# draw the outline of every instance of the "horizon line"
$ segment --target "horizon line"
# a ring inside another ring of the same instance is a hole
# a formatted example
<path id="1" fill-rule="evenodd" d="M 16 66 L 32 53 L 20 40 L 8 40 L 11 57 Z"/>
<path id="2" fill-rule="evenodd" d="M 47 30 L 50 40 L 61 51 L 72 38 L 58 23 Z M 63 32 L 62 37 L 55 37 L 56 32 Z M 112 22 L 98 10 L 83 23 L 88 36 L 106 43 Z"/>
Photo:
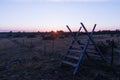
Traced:
<path id="1" fill-rule="evenodd" d="M 41 30 L 35 31 L 31 31 L 19 30 L 0 30 L 0 34 L 1 33 L 7 32 L 5 33 L 10 32 L 51 32 L 55 30 L 45 31 L 39 31 Z M 97 30 L 93 32 L 104 31 L 116 31 L 116 30 L 120 31 L 120 29 L 113 29 L 115 30 L 105 29 L 107 30 L 103 29 L 105 30 Z M 54 32 L 59 31 L 68 32 L 70 31 L 62 30 L 57 30 Z M 76 31 L 72 30 L 74 31 L 72 32 L 78 32 Z M 83 31 L 82 31 L 80 32 L 85 32 Z M 91 32 L 90 30 L 89 32 Z"/>

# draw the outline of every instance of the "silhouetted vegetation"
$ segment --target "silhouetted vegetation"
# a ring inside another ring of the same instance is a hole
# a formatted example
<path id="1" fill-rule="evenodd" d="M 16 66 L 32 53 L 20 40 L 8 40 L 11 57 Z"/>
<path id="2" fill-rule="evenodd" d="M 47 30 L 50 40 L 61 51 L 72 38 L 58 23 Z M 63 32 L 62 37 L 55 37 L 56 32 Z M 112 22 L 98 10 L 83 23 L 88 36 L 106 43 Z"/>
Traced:
<path id="1" fill-rule="evenodd" d="M 117 30 L 108 30 L 98 31 L 94 33 L 97 34 L 111 34 L 112 37 L 114 34 L 120 34 L 120 30 L 116 29 Z"/>
<path id="2" fill-rule="evenodd" d="M 53 31 L 49 32 L 48 32 L 41 34 L 42 39 L 45 40 L 55 40 L 56 38 L 56 36 Z"/>
<path id="3" fill-rule="evenodd" d="M 41 35 L 44 40 L 52 40 L 58 38 L 63 39 L 63 38 L 71 36 L 71 33 L 69 32 L 65 32 L 61 30 L 60 31 L 54 32 L 55 31 L 47 32 L 11 32 L 13 31 L 7 32 L 1 32 L 0 34 L 0 38 L 10 38 L 15 37 L 13 38 L 17 37 L 15 38 L 20 37 L 34 38 L 38 35 Z M 99 31 L 94 32 L 95 35 L 106 34 L 110 34 L 111 37 L 115 37 L 113 36 L 119 37 L 120 35 L 120 30 L 117 29 L 112 31 L 111 30 L 107 30 Z M 85 35 L 86 33 L 85 32 L 81 32 L 80 35 Z M 75 36 L 77 32 L 73 32 L 73 33 Z"/>

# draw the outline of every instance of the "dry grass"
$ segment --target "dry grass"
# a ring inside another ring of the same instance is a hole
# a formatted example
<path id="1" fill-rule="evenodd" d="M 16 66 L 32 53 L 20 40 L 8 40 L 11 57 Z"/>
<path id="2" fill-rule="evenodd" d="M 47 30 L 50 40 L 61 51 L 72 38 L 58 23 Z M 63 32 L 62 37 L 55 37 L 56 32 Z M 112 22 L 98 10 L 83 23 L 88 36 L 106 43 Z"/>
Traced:
<path id="1" fill-rule="evenodd" d="M 73 77 L 72 74 L 72 69 L 64 69 L 60 68 L 61 56 L 66 53 L 66 51 L 72 39 L 71 37 L 62 39 L 56 39 L 53 45 L 53 41 L 46 40 L 42 40 L 42 38 L 41 37 L 37 37 L 35 38 L 19 38 L 5 39 L 1 39 L 0 42 L 0 66 L 2 66 L 6 64 L 7 63 L 11 62 L 7 71 L 2 68 L 0 70 L 0 79 L 3 80 L 57 80 L 55 79 L 62 80 L 71 80 L 75 79 L 77 80 L 81 79 L 81 77 L 84 79 L 85 77 L 81 76 L 81 74 L 80 72 L 77 77 Z M 102 36 L 104 35 L 97 36 L 99 35 L 95 35 L 94 37 L 97 42 L 101 41 L 105 42 L 106 40 L 111 39 L 111 37 L 110 36 L 106 35 Z M 115 57 L 116 61 L 113 63 L 118 64 L 119 67 L 120 65 L 120 64 L 117 63 L 119 59 L 120 53 L 118 52 Z M 81 36 L 83 37 L 79 37 L 80 41 L 85 42 L 86 36 Z M 94 68 L 93 72 L 91 73 L 95 75 L 96 73 L 97 72 L 101 72 L 101 70 L 99 71 L 97 68 L 97 70 Z M 119 42 L 117 37 L 112 37 L 114 40 L 115 38 L 115 42 Z M 21 60 L 22 58 L 21 62 L 17 61 L 15 62 L 13 61 L 20 58 Z M 82 72 L 82 71 L 86 73 L 88 72 L 83 70 L 85 69 L 81 69 L 81 73 Z M 120 50 L 120 47 L 118 47 L 117 50 Z M 105 73 L 103 74 L 108 74 L 106 73 Z M 54 49 L 53 47 L 54 44 Z"/>

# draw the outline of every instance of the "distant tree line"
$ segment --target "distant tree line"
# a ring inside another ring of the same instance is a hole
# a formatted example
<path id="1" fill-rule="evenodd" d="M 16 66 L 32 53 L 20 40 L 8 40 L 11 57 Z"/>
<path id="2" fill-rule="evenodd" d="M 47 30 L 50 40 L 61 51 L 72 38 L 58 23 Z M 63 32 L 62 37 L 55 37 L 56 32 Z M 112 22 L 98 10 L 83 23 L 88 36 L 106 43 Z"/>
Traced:
<path id="1" fill-rule="evenodd" d="M 114 30 L 108 30 L 98 31 L 94 33 L 96 34 L 120 34 L 120 30 L 118 29 Z"/>
<path id="2" fill-rule="evenodd" d="M 37 32 L 9 32 L 8 37 L 23 37 L 32 38 L 36 37 L 36 35 L 40 34 Z"/>
<path id="3" fill-rule="evenodd" d="M 95 35 L 106 34 L 120 34 L 120 30 L 118 29 L 114 30 L 104 30 L 100 31 L 102 30 L 96 31 L 94 33 Z M 79 34 L 88 34 L 86 32 L 82 32 Z M 73 32 L 75 34 L 78 32 Z M 89 33 L 90 33 L 90 32 L 89 31 Z"/>
<path id="4" fill-rule="evenodd" d="M 0 34 L 0 38 L 6 38 L 19 37 L 35 38 L 37 35 L 41 36 L 44 40 L 49 39 L 47 40 L 52 39 L 60 38 L 63 39 L 63 38 L 71 36 L 71 33 L 69 32 L 65 32 L 61 30 L 60 31 L 54 32 L 55 31 L 45 32 L 38 32 L 40 31 L 36 32 L 11 32 L 13 31 L 7 32 L 1 32 Z M 112 37 L 114 34 L 118 34 L 116 35 L 120 36 L 120 30 L 118 29 L 114 30 L 104 30 L 100 31 L 102 30 L 94 32 L 94 35 L 110 34 Z M 80 32 L 80 35 L 86 35 L 86 32 Z M 73 32 L 73 33 L 75 36 L 77 32 Z"/>

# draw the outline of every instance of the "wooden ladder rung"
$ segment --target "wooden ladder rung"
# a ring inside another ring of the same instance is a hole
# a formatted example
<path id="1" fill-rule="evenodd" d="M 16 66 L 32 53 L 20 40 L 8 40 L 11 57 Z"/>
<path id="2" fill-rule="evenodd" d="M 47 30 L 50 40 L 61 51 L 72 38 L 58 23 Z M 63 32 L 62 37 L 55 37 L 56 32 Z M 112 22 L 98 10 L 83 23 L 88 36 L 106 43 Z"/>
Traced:
<path id="1" fill-rule="evenodd" d="M 79 50 L 81 49 L 79 48 L 71 47 L 73 48 L 70 49 Z"/>
<path id="2" fill-rule="evenodd" d="M 87 49 L 91 50 L 95 50 L 95 48 L 92 48 L 88 47 Z"/>
<path id="3" fill-rule="evenodd" d="M 98 52 L 88 51 L 85 52 L 89 53 L 98 54 Z"/>
<path id="4" fill-rule="evenodd" d="M 67 57 L 78 60 L 79 58 L 79 57 L 71 55 L 69 55 L 65 56 Z"/>
<path id="5" fill-rule="evenodd" d="M 80 45 L 85 45 L 85 43 L 80 43 Z"/>
<path id="6" fill-rule="evenodd" d="M 93 45 L 95 44 L 89 43 L 89 45 Z"/>
<path id="7" fill-rule="evenodd" d="M 71 52 L 76 52 L 81 53 L 82 51 L 74 49 L 70 49 Z"/>
<path id="8" fill-rule="evenodd" d="M 100 58 L 100 55 L 90 54 L 89 55 L 89 56 L 94 57 Z"/>
<path id="9" fill-rule="evenodd" d="M 77 64 L 67 61 L 62 61 L 62 63 L 67 64 L 73 67 L 76 67 L 77 65 Z"/>

